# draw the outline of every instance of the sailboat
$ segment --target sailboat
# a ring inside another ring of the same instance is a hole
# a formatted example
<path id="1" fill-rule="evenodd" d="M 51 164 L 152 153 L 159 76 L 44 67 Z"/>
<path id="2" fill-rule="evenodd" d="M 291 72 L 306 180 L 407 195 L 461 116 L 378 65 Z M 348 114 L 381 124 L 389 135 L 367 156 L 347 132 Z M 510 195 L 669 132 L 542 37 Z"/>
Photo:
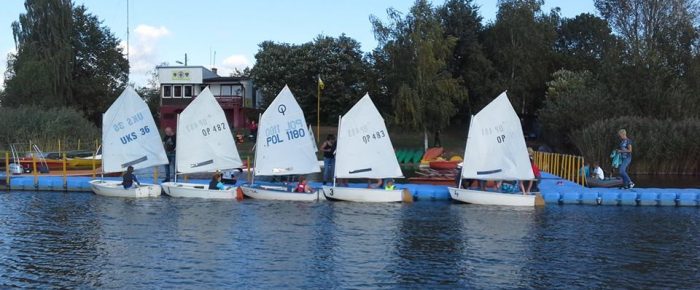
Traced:
<path id="1" fill-rule="evenodd" d="M 412 201 L 412 197 L 407 190 L 394 190 L 342 187 L 337 186 L 336 179 L 340 178 L 345 179 L 367 178 L 372 179 L 395 178 L 402 178 L 403 174 L 397 159 L 383 119 L 367 93 L 345 115 L 340 118 L 338 132 L 334 178 L 334 183 L 332 187 L 328 186 L 323 187 L 324 194 L 328 200 L 363 202 L 391 202 Z"/>
<path id="2" fill-rule="evenodd" d="M 499 181 L 508 180 L 531 180 L 535 178 L 532 169 L 520 121 L 508 98 L 507 93 L 503 92 L 483 109 L 471 118 L 461 174 L 462 178 L 470 179 Z M 540 195 L 525 195 L 521 193 L 506 193 L 448 187 L 452 200 L 467 203 L 489 205 L 520 206 L 528 206 L 543 205 L 544 201 Z"/>
<path id="3" fill-rule="evenodd" d="M 227 169 L 240 168 L 242 164 L 231 130 L 223 110 L 207 86 L 193 101 L 192 101 L 178 117 L 177 135 L 178 139 L 176 155 L 176 178 L 178 173 L 182 174 L 204 172 L 214 172 Z M 176 181 L 161 183 L 166 194 L 175 197 L 205 198 L 214 199 L 235 199 L 237 187 L 231 186 L 221 190 L 216 189 L 210 190 L 207 184 L 181 183 Z"/>
<path id="4" fill-rule="evenodd" d="M 301 175 L 320 172 L 320 169 L 316 155 L 315 142 L 307 126 L 303 112 L 289 88 L 285 86 L 261 116 L 259 122 L 260 129 L 256 140 L 255 163 L 255 176 Z M 308 193 L 289 192 L 286 187 L 258 185 L 254 184 L 240 186 L 245 196 L 258 199 L 306 201 L 315 201 L 324 196 L 318 190 Z"/>
<path id="5" fill-rule="evenodd" d="M 135 170 L 167 164 L 168 160 L 155 123 L 148 106 L 141 98 L 132 87 L 127 87 L 103 115 L 102 134 L 102 173 L 123 172 L 131 165 Z M 160 196 L 162 188 L 158 185 L 141 183 L 138 187 L 134 182 L 134 186 L 128 189 L 124 189 L 120 181 L 109 181 L 100 179 L 90 181 L 93 192 L 99 195 L 122 197 L 145 197 Z"/>

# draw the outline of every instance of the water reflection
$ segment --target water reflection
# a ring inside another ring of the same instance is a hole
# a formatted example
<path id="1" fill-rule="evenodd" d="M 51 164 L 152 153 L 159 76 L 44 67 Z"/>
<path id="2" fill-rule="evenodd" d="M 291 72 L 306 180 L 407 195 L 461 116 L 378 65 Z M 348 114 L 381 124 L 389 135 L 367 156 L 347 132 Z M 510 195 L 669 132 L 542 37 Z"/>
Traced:
<path id="1" fill-rule="evenodd" d="M 59 288 L 92 287 L 109 288 L 473 288 L 693 288 L 700 279 L 697 265 L 700 260 L 700 209 L 690 208 L 553 206 L 538 210 L 474 206 L 435 202 L 407 204 L 302 203 L 247 200 L 242 202 L 168 198 L 138 199 L 107 198 L 84 193 L 19 193 L 0 193 L 0 287 Z"/>

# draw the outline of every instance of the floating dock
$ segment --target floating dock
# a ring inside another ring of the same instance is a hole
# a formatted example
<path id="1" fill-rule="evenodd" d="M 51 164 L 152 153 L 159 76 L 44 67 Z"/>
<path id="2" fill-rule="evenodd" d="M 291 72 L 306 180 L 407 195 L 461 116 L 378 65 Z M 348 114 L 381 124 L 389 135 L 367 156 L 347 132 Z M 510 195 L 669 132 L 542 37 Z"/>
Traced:
<path id="1" fill-rule="evenodd" d="M 543 172 L 540 187 L 545 202 L 549 204 L 580 205 L 646 206 L 700 206 L 700 188 L 635 188 L 626 190 L 614 188 L 587 188 L 554 175 Z M 91 192 L 90 183 L 91 177 L 77 176 L 69 176 L 65 177 L 59 176 L 40 176 L 36 179 L 32 176 L 11 176 L 9 185 L 5 183 L 6 179 L 3 175 L 0 184 L 0 189 L 6 189 L 29 191 L 57 191 L 80 192 Z M 428 201 L 449 200 L 450 196 L 446 186 L 442 185 L 414 184 L 397 184 L 397 188 L 409 190 L 417 201 Z M 186 182 L 208 184 L 208 180 L 198 179 L 190 179 Z M 153 179 L 143 175 L 140 180 L 145 183 L 153 183 Z M 310 182 L 311 186 L 318 188 L 322 184 L 318 182 Z M 108 180 L 121 180 L 117 177 L 104 177 Z M 354 187 L 364 187 L 366 184 L 350 184 Z M 239 180 L 238 185 L 245 183 L 245 180 Z"/>

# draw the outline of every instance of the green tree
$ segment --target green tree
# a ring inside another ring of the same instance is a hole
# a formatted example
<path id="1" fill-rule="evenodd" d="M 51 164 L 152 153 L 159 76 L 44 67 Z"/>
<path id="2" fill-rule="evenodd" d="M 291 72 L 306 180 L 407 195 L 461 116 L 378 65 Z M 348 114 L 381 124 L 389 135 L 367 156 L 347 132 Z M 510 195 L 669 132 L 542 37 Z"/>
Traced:
<path id="1" fill-rule="evenodd" d="M 467 98 L 467 92 L 461 85 L 459 79 L 453 77 L 447 65 L 457 41 L 455 37 L 446 35 L 435 9 L 425 0 L 417 0 L 410 10 L 409 14 L 404 17 L 397 11 L 392 9 L 387 10 L 391 23 L 382 23 L 377 17 L 371 16 L 375 37 L 380 44 L 373 54 L 374 62 L 384 74 L 384 84 L 387 93 L 392 99 L 394 122 L 408 128 L 437 130 L 446 127 Z"/>
<path id="2" fill-rule="evenodd" d="M 504 90 L 508 90 L 515 109 L 522 114 L 532 114 L 540 107 L 546 87 L 545 83 L 558 66 L 553 49 L 556 38 L 556 29 L 559 18 L 557 9 L 548 14 L 541 12 L 542 0 L 504 0 L 499 2 L 499 8 L 495 22 L 487 25 L 484 35 L 484 46 L 488 56 L 494 64 L 499 76 L 493 85 L 495 89 L 490 94 L 494 96 Z"/>
<path id="3" fill-rule="evenodd" d="M 462 83 L 468 92 L 467 105 L 461 108 L 466 118 L 476 112 L 472 104 L 486 103 L 493 98 L 494 89 L 489 86 L 496 80 L 497 74 L 491 61 L 484 54 L 480 36 L 483 32 L 482 18 L 478 12 L 478 6 L 471 0 L 449 0 L 442 6 L 438 7 L 437 12 L 442 24 L 443 29 L 446 35 L 457 39 L 451 58 L 448 62 L 448 66 L 453 76 L 460 78 Z"/>
<path id="4" fill-rule="evenodd" d="M 98 124 L 101 119 L 100 115 L 118 95 L 126 83 L 128 76 L 128 62 L 124 57 L 117 38 L 113 36 L 109 29 L 101 25 L 101 21 L 95 16 L 89 14 L 84 6 L 73 7 L 72 2 L 65 0 L 26 0 L 25 5 L 27 12 L 19 16 L 19 20 L 12 24 L 17 53 L 8 60 L 8 73 L 5 81 L 6 91 L 2 98 L 3 106 L 35 105 L 43 107 L 69 106 L 77 109 Z"/>
<path id="5" fill-rule="evenodd" d="M 267 41 L 260 44 L 260 49 L 256 55 L 256 66 L 250 71 L 256 84 L 261 90 L 264 97 L 263 106 L 267 106 L 276 96 L 285 84 L 289 86 L 306 115 L 308 121 L 315 125 L 317 108 L 317 78 L 321 77 L 325 85 L 321 99 L 321 122 L 335 124 L 337 120 L 337 116 L 344 113 L 367 91 L 366 80 L 367 65 L 362 56 L 359 43 L 354 39 L 342 35 L 336 38 L 327 36 L 319 36 L 311 42 L 297 45 Z"/>
<path id="6" fill-rule="evenodd" d="M 8 77 L 5 81 L 6 93 L 3 99 L 3 106 L 18 106 L 22 104 L 44 106 L 49 107 L 67 105 L 72 98 L 71 82 L 73 63 L 73 52 L 71 48 L 72 4 L 70 0 L 27 0 L 25 3 L 26 13 L 20 15 L 18 20 L 11 24 L 17 52 L 10 62 Z"/>
<path id="7" fill-rule="evenodd" d="M 557 30 L 557 37 L 555 45 L 555 49 L 559 56 L 563 68 L 573 71 L 580 71 L 584 70 L 594 72 L 599 72 L 602 68 L 604 61 L 613 62 L 618 62 L 617 56 L 621 50 L 619 47 L 620 43 L 612 33 L 612 31 L 605 20 L 588 13 L 583 13 L 573 18 L 566 18 L 562 19 Z"/>

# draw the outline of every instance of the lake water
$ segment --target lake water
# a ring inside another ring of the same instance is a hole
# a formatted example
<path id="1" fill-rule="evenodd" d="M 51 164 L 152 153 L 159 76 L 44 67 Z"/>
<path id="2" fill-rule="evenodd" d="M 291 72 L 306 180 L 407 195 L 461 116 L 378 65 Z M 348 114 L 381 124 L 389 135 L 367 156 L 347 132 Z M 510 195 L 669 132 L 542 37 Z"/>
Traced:
<path id="1" fill-rule="evenodd" d="M 700 284 L 700 208 L 648 207 L 549 206 L 543 209 L 519 209 L 427 202 L 408 204 L 302 203 L 247 200 L 242 202 L 163 198 L 134 200 L 102 197 L 87 193 L 12 192 L 0 195 L 0 287 L 126 288 L 130 289 L 175 288 L 293 288 L 300 289 L 363 288 L 609 288 L 695 288 Z"/>

